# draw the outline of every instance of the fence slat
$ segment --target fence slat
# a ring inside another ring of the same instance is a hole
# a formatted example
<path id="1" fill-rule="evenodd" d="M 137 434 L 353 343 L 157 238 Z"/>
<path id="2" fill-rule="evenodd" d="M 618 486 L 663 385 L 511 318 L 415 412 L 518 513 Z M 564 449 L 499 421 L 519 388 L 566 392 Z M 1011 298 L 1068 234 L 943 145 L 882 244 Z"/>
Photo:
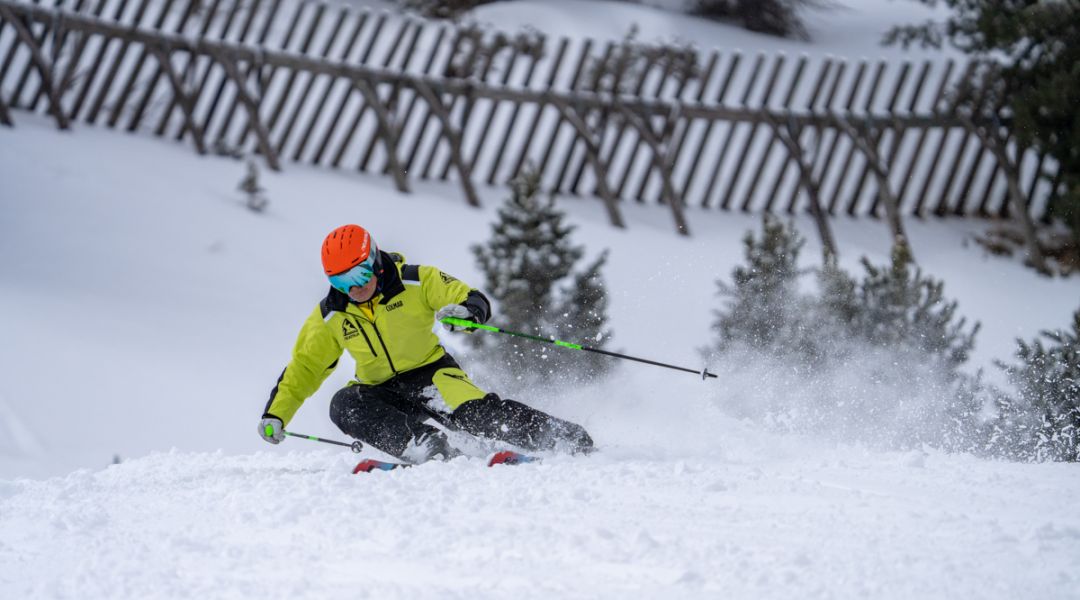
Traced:
<path id="1" fill-rule="evenodd" d="M 307 80 L 299 94 L 291 115 L 284 123 L 283 130 L 276 148 L 279 155 L 283 154 L 296 124 L 300 118 L 317 78 L 314 74 L 307 74 Z M 322 49 L 318 54 L 319 58 L 326 60 L 329 56 L 333 46 L 341 31 L 349 12 L 345 7 L 339 7 L 338 12 L 338 18 L 333 22 L 329 35 L 325 36 L 325 42 Z M 304 53 L 308 53 L 305 48 Z"/>
<path id="2" fill-rule="evenodd" d="M 844 159 L 837 166 L 836 184 L 828 204 L 828 212 L 830 216 L 835 215 L 839 198 L 843 190 L 844 181 L 848 169 L 856 151 L 856 146 L 852 140 L 847 146 L 847 150 L 844 154 Z M 867 69 L 866 61 L 860 60 L 843 110 L 848 115 L 852 114 L 852 109 Z M 841 131 L 836 131 L 834 140 L 837 145 L 842 137 Z M 836 151 L 835 144 L 832 151 Z"/>
<path id="3" fill-rule="evenodd" d="M 136 107 L 126 127 L 127 131 L 132 132 L 136 130 L 153 96 L 158 82 L 163 73 L 160 65 L 154 72 L 149 81 L 146 85 L 141 99 L 136 103 Z M 183 15 L 178 21 L 173 33 L 183 33 L 191 17 L 197 12 L 198 4 L 198 0 L 189 0 Z M 194 56 L 189 56 L 188 61 L 193 60 Z"/>
<path id="4" fill-rule="evenodd" d="M 422 21 L 418 21 L 412 31 L 410 40 L 402 54 L 399 69 L 403 71 L 407 70 L 409 62 L 413 55 L 417 44 L 423 32 L 424 24 Z M 357 168 L 360 171 L 367 171 L 368 164 L 374 152 L 377 140 L 377 136 L 373 136 L 370 141 Z M 398 102 L 401 91 L 400 86 L 392 86 L 391 92 L 388 99 L 387 105 L 396 113 L 396 109 L 392 109 Z M 375 98 L 379 98 L 378 91 L 375 87 Z M 395 148 L 397 147 L 398 137 L 395 137 Z M 397 157 L 394 157 L 394 162 L 397 162 Z M 389 163 L 385 166 L 389 167 Z"/>
<path id="5" fill-rule="evenodd" d="M 222 119 L 216 134 L 209 135 L 216 145 L 227 146 L 228 133 L 235 114 L 241 102 L 240 95 L 234 92 L 231 102 Z M 272 0 L 271 6 L 267 13 L 255 42 L 258 47 L 262 48 L 267 40 L 282 4 L 282 0 Z M 208 128 L 212 125 L 213 115 L 217 105 L 216 99 L 227 86 L 232 79 L 224 76 L 219 83 L 218 93 L 207 112 L 206 122 Z M 256 12 L 253 8 L 249 20 L 244 24 L 245 31 L 241 39 L 246 40 L 246 35 L 253 23 Z M 254 73 L 254 66 L 250 66 L 244 74 L 244 82 L 250 80 Z M 163 131 L 169 114 L 167 110 L 166 119 L 162 120 L 159 130 Z M 189 68 L 194 68 L 197 63 L 193 61 L 189 64 Z"/>
<path id="6" fill-rule="evenodd" d="M 540 173 L 544 173 L 553 151 L 556 144 L 557 138 L 564 121 L 564 116 L 560 113 L 557 117 L 554 125 L 551 129 L 551 133 L 548 137 L 548 142 L 545 148 L 542 159 L 537 167 Z M 570 91 L 576 91 L 582 76 L 592 43 L 592 39 L 586 39 L 581 47 L 581 54 L 577 62 L 569 87 Z M 610 161 L 605 161 L 605 164 L 610 164 Z"/>
<path id="7" fill-rule="evenodd" d="M 355 114 L 343 138 L 338 145 L 338 149 L 331 163 L 334 168 L 339 167 L 350 145 L 352 139 L 367 109 L 367 104 L 362 102 Z M 398 29 L 392 45 L 384 57 L 381 65 L 384 69 L 390 65 L 398 46 L 403 38 L 406 30 L 412 25 L 412 21 L 404 21 Z M 386 21 L 386 14 L 381 14 L 373 34 L 372 38 L 361 59 L 362 64 L 367 64 L 375 47 L 380 32 Z M 350 89 L 343 98 L 343 102 L 347 102 L 352 90 Z"/>
<path id="8" fill-rule="evenodd" d="M 736 122 L 730 122 L 728 129 L 724 134 L 721 147 L 713 168 L 710 170 L 711 174 L 702 199 L 702 207 L 707 207 L 719 179 L 720 172 L 725 161 L 737 128 L 740 124 Z M 765 59 L 765 55 L 759 52 L 751 69 L 750 79 L 744 88 L 740 103 L 741 107 L 746 105 L 763 67 Z M 719 99 L 723 103 L 726 97 L 722 95 Z"/>
<path id="9" fill-rule="evenodd" d="M 0 81 L 6 81 L 8 72 L 21 45 L 19 36 L 15 35 L 12 39 L 0 68 Z M 0 33 L 8 23 L 8 19 L 0 19 Z M 40 0 L 31 0 L 33 5 L 39 4 Z M 12 100 L 12 105 L 15 105 L 15 98 L 13 95 Z M 25 18 L 24 23 L 29 23 L 29 20 Z M 14 22 L 11 23 L 14 30 Z"/>
<path id="10" fill-rule="evenodd" d="M 314 137 L 314 132 L 325 107 L 338 80 L 336 77 L 326 76 L 327 81 L 322 93 L 312 112 L 312 116 L 300 139 L 292 156 L 293 161 L 301 161 L 305 149 L 309 140 Z M 368 17 L 369 13 L 365 11 L 360 15 L 347 38 L 347 41 L 340 54 L 338 60 L 344 62 L 352 52 L 359 37 L 360 32 Z M 329 125 L 329 130 L 332 131 L 337 121 L 335 120 Z M 318 77 L 313 75 L 312 79 L 313 83 Z"/>
<path id="11" fill-rule="evenodd" d="M 515 102 L 511 111 L 508 124 L 503 130 L 502 138 L 495 153 L 486 181 L 489 185 L 493 185 L 499 168 L 507 150 L 507 146 L 521 110 L 522 102 Z M 540 52 L 530 55 L 531 59 L 522 85 L 526 89 L 531 89 L 532 80 L 537 70 L 536 68 L 540 61 Z M 541 37 L 540 48 L 546 48 L 546 37 Z"/>
<path id="12" fill-rule="evenodd" d="M 115 127 L 126 104 L 132 89 L 136 82 L 148 56 L 149 49 L 144 46 L 139 51 L 136 57 L 134 67 L 129 69 L 126 83 L 121 85 L 119 94 L 113 104 L 111 113 L 106 125 L 111 128 Z M 174 0 L 164 0 L 157 16 L 151 26 L 155 30 L 161 30 L 168 15 Z"/>
<path id="13" fill-rule="evenodd" d="M 788 169 L 795 163 L 801 163 L 806 159 L 802 156 L 796 157 L 789 152 L 780 169 L 773 185 L 766 197 L 767 201 L 764 210 L 768 212 L 772 212 L 775 201 L 780 191 L 781 186 L 786 177 Z M 804 106 L 804 110 L 811 112 L 818 99 L 831 70 L 833 62 L 831 58 L 825 60 L 821 65 L 816 81 L 813 85 L 811 94 Z M 805 153 L 801 141 L 801 132 L 792 139 L 798 148 L 800 153 Z M 795 164 L 796 168 L 796 178 L 795 189 L 798 190 L 799 185 L 799 165 Z M 789 205 L 788 210 L 789 214 L 793 212 Z"/>
<path id="14" fill-rule="evenodd" d="M 537 129 L 544 113 L 544 105 L 537 105 L 533 117 L 527 129 L 523 144 L 512 172 L 507 181 L 512 180 L 521 171 L 529 157 L 529 152 L 532 142 L 537 135 Z M 544 89 L 545 93 L 552 90 L 563 63 L 569 43 L 568 37 L 561 37 Z"/>
<path id="15" fill-rule="evenodd" d="M 687 194 L 690 190 L 699 165 L 712 132 L 716 121 L 710 119 L 706 124 L 696 148 L 691 154 L 691 162 L 681 186 L 683 193 Z M 736 52 L 726 66 L 726 72 L 716 97 L 716 104 L 722 103 L 733 77 L 741 61 L 742 55 Z M 700 206 L 705 208 L 708 198 L 707 194 L 703 194 Z"/>
<path id="16" fill-rule="evenodd" d="M 758 167 L 750 181 L 747 194 L 741 206 L 741 211 L 748 212 L 755 196 L 755 192 L 765 169 L 769 162 L 769 157 L 777 140 L 776 134 L 774 132 L 769 138 L 764 151 L 760 156 Z M 807 60 L 806 56 L 801 56 L 797 64 L 795 71 L 781 105 L 783 111 L 788 111 L 806 67 Z M 772 198 L 767 198 L 766 211 L 771 211 Z M 778 183 L 783 177 L 783 169 L 776 178 Z M 767 102 L 763 106 L 765 110 L 769 109 Z"/>
<path id="17" fill-rule="evenodd" d="M 7 7 L 0 5 L 0 18 L 6 19 L 12 23 L 17 35 L 30 53 L 30 66 L 38 69 L 47 93 L 50 99 L 49 106 L 49 111 L 55 118 L 60 129 L 68 129 L 70 125 L 68 119 L 62 109 L 59 96 L 52 83 L 51 68 L 40 47 L 36 42 L 29 28 L 15 17 Z"/>
<path id="18" fill-rule="evenodd" d="M 403 154 L 408 156 L 405 162 L 405 170 L 410 171 L 420 153 L 423 143 L 429 131 L 436 129 L 429 126 L 434 116 L 430 108 L 422 101 L 422 97 L 414 91 L 414 103 L 421 109 L 422 115 L 420 124 L 416 129 L 416 134 L 410 150 L 403 150 Z M 443 61 L 437 61 L 438 52 L 441 48 L 436 44 L 434 53 L 430 58 L 432 69 L 425 69 L 425 75 L 449 72 L 452 61 L 453 61 L 464 39 L 464 32 L 459 28 L 455 28 L 453 37 L 450 43 Z M 438 137 L 436 132 L 436 139 L 434 143 L 438 143 Z M 402 148 L 405 144 L 403 139 Z"/>
<path id="19" fill-rule="evenodd" d="M 57 79 L 51 82 L 54 87 L 62 97 L 67 88 L 71 72 L 78 61 L 87 36 L 83 35 L 75 43 L 75 47 L 72 51 L 66 67 Z M 60 30 L 55 37 L 52 47 L 54 69 L 59 69 L 60 62 L 63 57 L 63 50 L 69 36 L 61 18 Z M 36 111 L 39 103 L 43 100 L 47 100 L 47 95 L 43 82 L 39 82 L 37 90 L 33 95 L 28 107 L 30 111 Z M 105 4 L 105 0 L 98 0 L 93 10 L 95 16 L 99 15 Z M 84 0 L 77 0 L 74 9 L 76 13 L 80 12 L 84 3 Z"/>
<path id="20" fill-rule="evenodd" d="M 36 36 L 31 23 L 15 23 L 13 18 L 12 23 L 16 26 L 17 38 L 22 39 L 24 30 L 29 33 L 34 44 L 25 41 L 24 45 L 28 50 L 36 47 L 41 54 L 40 59 L 45 60 L 45 64 L 49 64 L 45 58 L 44 49 L 50 33 L 53 23 L 42 23 L 40 31 Z M 20 100 L 23 89 L 32 74 L 37 68 L 35 59 L 31 59 L 24 64 L 21 74 L 12 93 L 11 99 L 12 106 L 20 106 Z M 58 11 L 62 9 L 65 0 L 55 0 L 53 9 Z"/>
<path id="21" fill-rule="evenodd" d="M 850 215 L 855 215 L 857 211 L 857 206 L 871 171 L 871 157 L 867 156 L 860 174 L 849 198 L 846 211 Z M 897 78 L 897 82 L 891 93 L 887 112 L 893 113 L 896 101 L 910 71 L 910 63 L 905 61 L 902 65 L 900 74 Z M 875 76 L 865 107 L 867 113 L 871 112 L 879 90 L 881 78 L 887 68 L 887 63 L 880 61 Z M 877 157 L 881 156 L 881 143 L 883 142 L 886 131 L 882 129 L 871 134 L 872 140 L 871 147 Z M 872 210 L 869 215 L 876 218 L 879 216 Z"/>
<path id="22" fill-rule="evenodd" d="M 207 107 L 203 112 L 203 119 L 207 132 L 211 128 L 225 91 L 229 86 L 230 79 L 226 76 L 221 76 L 218 81 L 217 86 L 211 98 Z M 248 36 L 252 33 L 255 18 L 258 13 L 262 0 L 252 0 L 251 4 L 247 6 L 248 14 L 241 27 L 240 33 L 238 37 L 239 43 L 243 44 L 248 42 Z M 192 60 L 187 63 L 184 74 L 188 77 L 192 75 L 196 62 Z M 224 145 L 220 136 L 213 139 L 220 151 L 230 151 Z M 227 129 L 230 118 L 225 118 L 223 127 Z M 231 18 L 225 27 L 231 31 Z M 276 5 L 272 9 L 272 15 L 276 10 Z"/>
<path id="23" fill-rule="evenodd" d="M 463 96 L 453 95 L 448 106 L 448 113 L 452 118 L 456 111 L 461 114 L 459 129 L 462 138 L 460 151 L 461 155 L 461 160 L 465 160 L 464 138 L 468 130 L 468 124 L 475 111 L 476 99 L 471 93 Z M 484 63 L 477 80 L 486 83 L 499 51 L 489 51 L 484 58 Z M 451 156 L 448 156 L 442 168 L 438 172 L 438 178 L 443 181 L 447 180 L 452 163 Z M 428 167 L 434 166 L 437 161 L 436 154 L 438 143 L 432 146 L 432 153 L 421 177 L 428 178 Z M 482 40 L 477 40 L 477 45 L 482 47 Z M 459 99 L 461 103 L 461 110 L 457 110 Z M 472 74 L 466 74 L 467 77 Z"/>
<path id="24" fill-rule="evenodd" d="M 103 107 L 115 79 L 123 63 L 131 42 L 125 38 L 120 40 L 120 45 L 100 86 L 98 94 L 90 108 L 85 121 L 90 124 L 94 124 Z M 135 16 L 132 21 L 132 26 L 141 26 L 143 18 L 149 6 L 149 0 L 139 0 Z"/>
<path id="25" fill-rule="evenodd" d="M 276 66 L 272 65 L 265 69 L 260 65 L 252 65 L 254 75 L 260 91 L 260 103 L 267 100 L 267 95 L 273 91 L 273 83 L 280 69 Z M 301 2 L 297 4 L 296 11 L 290 21 L 285 35 L 280 44 L 280 50 L 287 51 L 298 28 L 304 13 L 309 4 Z M 238 149 L 244 149 L 248 137 L 253 131 L 254 120 L 250 117 L 233 146 Z M 212 60 L 204 72 L 201 87 L 209 76 L 213 66 Z M 272 125 L 260 121 L 260 124 L 265 128 L 268 136 L 272 136 Z M 276 118 L 276 112 L 271 114 L 271 119 Z M 269 147 L 273 148 L 272 142 Z"/>
<path id="26" fill-rule="evenodd" d="M 754 142 L 760 124 L 756 122 L 751 124 L 751 129 L 737 161 L 733 174 L 723 198 L 721 206 L 724 211 L 729 210 L 734 193 L 743 171 L 743 167 Z M 786 60 L 786 56 L 779 55 L 774 58 L 772 70 L 766 86 L 761 105 L 766 108 L 776 86 L 776 82 Z"/>
<path id="27" fill-rule="evenodd" d="M 811 201 L 823 202 L 822 192 L 839 136 L 837 131 L 824 127 L 818 127 L 808 128 L 815 137 L 815 152 L 808 162 L 808 170 L 804 175 L 800 167 L 800 177 L 805 181 L 813 182 L 815 198 L 807 198 Z M 832 111 L 847 66 L 847 62 L 839 61 L 834 71 L 833 79 L 822 105 L 825 110 Z M 793 215 L 798 200 L 801 186 L 795 186 L 789 198 L 787 212 Z M 831 131 L 829 151 L 824 152 L 820 151 L 824 145 L 826 134 Z M 820 210 L 824 211 L 824 204 L 809 207 L 814 211 Z M 814 110 L 813 103 L 807 106 L 808 110 Z M 822 215 L 814 215 L 823 219 L 828 218 Z"/>

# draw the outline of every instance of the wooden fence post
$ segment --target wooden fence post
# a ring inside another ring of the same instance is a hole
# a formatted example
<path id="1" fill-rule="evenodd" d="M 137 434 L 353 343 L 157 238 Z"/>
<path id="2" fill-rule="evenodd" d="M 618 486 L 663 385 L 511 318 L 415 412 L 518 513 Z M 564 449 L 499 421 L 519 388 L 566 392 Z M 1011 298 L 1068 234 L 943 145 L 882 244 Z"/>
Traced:
<path id="1" fill-rule="evenodd" d="M 1008 189 L 1010 203 L 1021 228 L 1027 250 L 1028 259 L 1032 266 L 1043 273 L 1050 274 L 1049 269 L 1039 243 L 1035 226 L 1028 209 L 1028 201 L 1020 187 L 1018 162 L 1013 160 L 1008 154 L 1007 145 L 1008 137 L 1003 140 L 997 132 L 990 128 L 997 129 L 994 123 L 983 123 L 977 124 L 968 116 L 958 112 L 958 116 L 965 129 L 977 137 L 986 149 L 994 155 L 1004 173 Z"/>
<path id="2" fill-rule="evenodd" d="M 597 182 L 597 190 L 606 208 L 609 219 L 613 226 L 620 228 L 626 227 L 617 206 L 617 199 L 613 193 L 608 180 L 608 173 L 609 163 L 604 160 L 601 154 L 600 140 L 603 130 L 597 134 L 591 131 L 577 109 L 561 99 L 553 99 L 553 104 L 560 112 L 561 117 L 571 124 L 585 144 L 586 152 L 586 160 L 592 165 Z M 601 119 L 601 127 L 606 127 L 606 119 Z"/>
<path id="3" fill-rule="evenodd" d="M 247 110 L 249 118 L 245 131 L 254 130 L 258 146 L 265 157 L 270 168 L 275 171 L 281 171 L 279 159 L 270 142 L 269 134 L 259 115 L 259 102 L 254 99 L 252 94 L 247 88 L 246 79 L 240 72 L 233 58 L 224 54 L 217 54 L 215 57 L 224 69 L 227 76 L 234 81 L 237 97 Z M 253 68 L 258 68 L 256 64 Z"/>
<path id="4" fill-rule="evenodd" d="M 381 101 L 376 90 L 368 81 L 361 79 L 355 79 L 353 83 L 364 97 L 366 102 L 376 114 L 378 126 L 378 134 L 383 140 L 386 147 L 388 165 L 390 172 L 394 178 L 396 186 L 399 191 L 407 193 L 411 192 L 406 178 L 406 174 L 398 158 L 398 142 L 400 138 L 400 127 L 391 114 L 386 104 Z"/>
<path id="5" fill-rule="evenodd" d="M 910 249 L 910 242 L 904 230 L 896 199 L 892 192 L 888 177 L 888 167 L 880 156 L 877 149 L 882 134 L 866 127 L 857 127 L 845 119 L 836 118 L 834 122 L 852 141 L 856 148 L 865 156 L 868 167 L 877 179 L 879 199 L 885 208 L 887 217 L 893 237 L 907 240 Z"/>
<path id="6" fill-rule="evenodd" d="M 662 133 L 658 134 L 652 130 L 647 119 L 628 109 L 624 104 L 619 104 L 618 108 L 628 122 L 638 131 L 640 139 L 644 140 L 651 148 L 652 154 L 651 162 L 661 179 L 663 197 L 671 210 L 675 221 L 677 232 L 682 235 L 690 234 L 683 212 L 683 200 L 680 194 L 673 188 L 671 168 L 674 158 L 668 154 L 666 146 L 670 136 L 671 128 L 670 124 L 678 120 L 680 104 L 676 104 L 672 112 L 665 115 L 665 125 Z"/>
<path id="7" fill-rule="evenodd" d="M 809 201 L 809 210 L 817 228 L 824 252 L 826 262 L 837 259 L 838 255 L 835 239 L 828 221 L 827 213 L 823 210 L 820 199 L 820 180 L 813 174 L 813 161 L 806 158 L 806 152 L 799 141 L 802 134 L 789 122 L 783 127 L 767 111 L 763 111 L 763 116 L 765 120 L 773 130 L 774 134 L 788 150 L 789 157 L 797 166 L 800 183 L 807 193 Z M 818 144 L 822 143 L 819 135 Z"/>
<path id="8" fill-rule="evenodd" d="M 53 115 L 60 130 L 67 130 L 70 126 L 69 121 L 62 108 L 59 96 L 53 84 L 52 68 L 43 55 L 41 49 L 24 23 L 16 17 L 6 6 L 0 5 L 0 17 L 12 24 L 18 37 L 29 51 L 32 64 L 39 72 L 45 92 L 49 100 L 49 113 Z M 10 117 L 6 120 L 10 123 Z"/>
<path id="9" fill-rule="evenodd" d="M 203 129 L 197 123 L 195 117 L 195 108 L 196 98 L 186 91 L 183 82 L 172 65 L 170 57 L 161 47 L 151 44 L 146 48 L 159 62 L 159 71 L 165 73 L 173 88 L 173 92 L 182 110 L 184 125 L 181 131 L 185 129 L 190 132 L 199 154 L 206 154 L 207 151 Z"/>
<path id="10" fill-rule="evenodd" d="M 429 105 L 430 110 L 433 111 L 442 124 L 442 136 L 448 141 L 451 162 L 456 166 L 460 176 L 468 204 L 475 207 L 480 207 L 480 202 L 471 180 L 471 168 L 464 160 L 462 148 L 462 138 L 460 130 L 453 125 L 450 113 L 439 97 L 426 82 L 418 81 L 415 86 L 417 91 L 423 96 Z"/>
<path id="11" fill-rule="evenodd" d="M 10 127 L 14 126 L 8 107 L 3 98 L 1 93 L 0 96 L 0 124 Z"/>

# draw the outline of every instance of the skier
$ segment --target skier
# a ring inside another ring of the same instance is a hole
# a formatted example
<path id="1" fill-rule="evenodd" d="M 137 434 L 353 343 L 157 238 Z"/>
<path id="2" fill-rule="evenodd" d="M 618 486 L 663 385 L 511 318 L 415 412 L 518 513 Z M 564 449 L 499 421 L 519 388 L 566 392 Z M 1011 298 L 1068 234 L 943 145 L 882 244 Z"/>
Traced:
<path id="1" fill-rule="evenodd" d="M 489 300 L 480 292 L 432 266 L 407 265 L 402 255 L 379 250 L 368 231 L 357 225 L 344 225 L 329 233 L 322 246 L 322 264 L 332 286 L 302 326 L 290 360 L 273 389 L 259 425 L 260 436 L 275 445 L 285 437 L 284 429 L 300 407 L 334 370 L 343 351 L 348 351 L 355 361 L 355 380 L 334 394 L 330 406 L 330 418 L 343 433 L 408 462 L 417 464 L 435 458 L 447 460 L 460 454 L 443 431 L 426 422 L 431 418 L 450 428 L 535 451 L 565 448 L 572 452 L 590 451 L 594 442 L 581 426 L 555 418 L 521 403 L 486 392 L 474 384 L 433 334 L 433 322 L 449 316 L 485 323 L 491 314 Z M 442 323 L 449 332 L 461 329 Z"/>

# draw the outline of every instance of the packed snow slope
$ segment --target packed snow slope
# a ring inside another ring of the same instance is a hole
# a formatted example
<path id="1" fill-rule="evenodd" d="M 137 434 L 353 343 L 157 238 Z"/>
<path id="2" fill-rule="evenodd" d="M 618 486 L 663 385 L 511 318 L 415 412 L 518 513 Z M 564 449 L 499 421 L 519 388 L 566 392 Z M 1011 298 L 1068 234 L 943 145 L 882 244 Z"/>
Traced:
<path id="1" fill-rule="evenodd" d="M 855 438 L 778 436 L 754 406 L 802 402 L 798 386 L 777 386 L 755 365 L 710 365 L 730 376 L 710 381 L 638 364 L 621 365 L 614 377 L 567 389 L 532 389 L 517 398 L 585 425 L 604 451 L 588 458 L 548 457 L 542 464 L 488 469 L 478 457 L 361 477 L 348 473 L 356 457 L 292 439 L 275 448 L 260 442 L 254 428 L 300 325 L 327 287 L 318 265 L 318 248 L 327 230 L 350 221 L 369 226 L 382 246 L 482 285 L 468 247 L 485 239 L 503 190 L 486 190 L 483 210 L 469 209 L 453 185 L 420 185 L 415 195 L 399 196 L 385 179 L 289 165 L 283 174 L 262 174 L 271 204 L 263 215 L 248 211 L 236 188 L 245 171 L 241 162 L 194 155 L 188 146 L 91 128 L 59 133 L 45 117 L 16 113 L 16 129 L 0 128 L 0 579 L 0 598 L 320 597 L 330 594 L 368 598 L 670 598 L 675 597 L 1076 598 L 1080 552 L 1080 481 L 1076 465 L 1003 463 L 921 450 L 891 453 Z M 679 237 L 662 207 L 627 206 L 628 230 L 613 230 L 595 200 L 565 199 L 563 205 L 590 257 L 608 247 L 613 349 L 697 368 L 717 300 L 714 283 L 741 261 L 741 237 L 757 218 L 690 210 L 692 238 Z M 924 269 L 945 280 L 962 313 L 984 322 L 974 366 L 1009 356 L 1012 339 L 1065 323 L 1080 297 L 1080 281 L 1040 279 L 1013 262 L 986 257 L 968 240 L 978 223 L 910 222 L 913 247 Z M 854 270 L 862 254 L 882 263 L 888 252 L 887 228 L 880 222 L 837 220 L 843 263 Z M 299 432 L 340 438 L 326 417 L 329 396 L 350 377 L 348 359 L 290 425 Z M 471 359 L 455 338 L 443 336 L 468 369 Z M 808 267 L 820 252 L 811 238 L 804 253 Z M 483 378 L 478 383 L 496 391 L 507 382 Z"/>

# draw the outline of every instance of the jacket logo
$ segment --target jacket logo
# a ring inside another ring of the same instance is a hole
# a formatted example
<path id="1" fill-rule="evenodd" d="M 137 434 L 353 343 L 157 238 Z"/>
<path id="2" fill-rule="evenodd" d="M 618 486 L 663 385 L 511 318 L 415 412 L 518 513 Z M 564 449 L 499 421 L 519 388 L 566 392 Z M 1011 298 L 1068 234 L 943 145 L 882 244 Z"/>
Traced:
<path id="1" fill-rule="evenodd" d="M 400 300 L 386 306 L 386 310 L 387 312 L 392 311 L 403 306 L 403 301 Z"/>
<path id="2" fill-rule="evenodd" d="M 453 282 L 457 281 L 457 279 L 439 270 L 439 274 L 444 283 L 445 284 L 449 284 Z"/>
<path id="3" fill-rule="evenodd" d="M 355 337 L 359 335 L 359 331 L 357 327 L 353 322 L 348 319 L 344 319 L 342 322 L 342 334 L 344 339 L 348 340 Z"/>

